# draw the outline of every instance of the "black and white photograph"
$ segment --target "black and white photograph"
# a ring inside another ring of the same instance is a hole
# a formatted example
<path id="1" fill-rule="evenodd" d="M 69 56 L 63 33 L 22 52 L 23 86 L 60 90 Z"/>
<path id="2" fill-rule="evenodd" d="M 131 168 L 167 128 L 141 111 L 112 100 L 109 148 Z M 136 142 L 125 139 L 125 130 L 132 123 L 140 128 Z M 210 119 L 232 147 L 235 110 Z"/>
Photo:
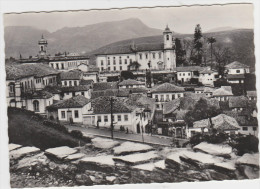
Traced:
<path id="1" fill-rule="evenodd" d="M 83 186 L 167 183 L 193 182 L 195 188 L 197 182 L 259 179 L 259 137 L 257 95 L 257 72 L 255 48 L 255 23 L 253 3 L 224 4 L 177 6 L 161 6 L 127 7 L 119 8 L 65 10 L 14 12 L 3 13 L 4 63 L 5 84 L 1 93 L 6 95 L 2 108 L 6 108 L 9 160 L 10 188 L 78 187 Z"/>

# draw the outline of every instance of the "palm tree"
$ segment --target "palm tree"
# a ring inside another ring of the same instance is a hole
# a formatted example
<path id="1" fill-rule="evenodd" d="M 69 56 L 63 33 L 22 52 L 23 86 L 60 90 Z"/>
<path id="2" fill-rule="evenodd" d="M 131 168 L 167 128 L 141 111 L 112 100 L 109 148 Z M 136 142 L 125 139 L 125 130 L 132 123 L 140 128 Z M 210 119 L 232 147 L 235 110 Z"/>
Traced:
<path id="1" fill-rule="evenodd" d="M 211 46 L 211 69 L 212 67 L 213 62 L 212 57 L 213 47 L 213 43 L 217 42 L 215 41 L 217 40 L 213 37 L 211 37 L 207 39 L 207 41 Z"/>

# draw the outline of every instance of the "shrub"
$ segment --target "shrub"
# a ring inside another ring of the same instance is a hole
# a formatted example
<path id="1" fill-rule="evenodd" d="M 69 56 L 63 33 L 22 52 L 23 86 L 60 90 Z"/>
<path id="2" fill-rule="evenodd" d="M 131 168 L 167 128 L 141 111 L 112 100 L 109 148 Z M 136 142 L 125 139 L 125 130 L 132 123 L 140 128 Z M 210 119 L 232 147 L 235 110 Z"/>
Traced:
<path id="1" fill-rule="evenodd" d="M 202 142 L 206 142 L 214 144 L 218 144 L 220 143 L 227 142 L 227 141 L 229 137 L 230 136 L 226 133 L 220 132 L 216 133 L 217 132 L 210 134 L 206 134 L 198 133 L 191 137 L 189 141 L 189 144 L 190 142 L 191 146 L 194 146 Z"/>
<path id="2" fill-rule="evenodd" d="M 82 139 L 83 135 L 83 133 L 81 131 L 77 130 L 72 130 L 70 133 L 70 135 L 76 138 L 81 139 Z"/>
<path id="3" fill-rule="evenodd" d="M 43 126 L 44 125 L 48 127 L 51 127 L 52 128 L 60 131 L 64 133 L 69 133 L 67 128 L 59 123 L 57 123 L 53 121 L 48 120 L 44 120 L 43 122 Z"/>

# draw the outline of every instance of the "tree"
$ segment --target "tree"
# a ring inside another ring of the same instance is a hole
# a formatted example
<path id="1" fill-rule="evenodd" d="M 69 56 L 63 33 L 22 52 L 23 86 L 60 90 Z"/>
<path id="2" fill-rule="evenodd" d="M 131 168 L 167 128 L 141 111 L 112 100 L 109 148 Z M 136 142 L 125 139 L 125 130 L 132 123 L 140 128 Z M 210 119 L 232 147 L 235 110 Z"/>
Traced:
<path id="1" fill-rule="evenodd" d="M 131 79 L 135 79 L 135 78 L 134 74 L 130 71 L 122 71 L 120 75 L 120 79 L 121 81 L 124 80 Z"/>
<path id="2" fill-rule="evenodd" d="M 182 65 L 183 65 L 185 60 L 184 55 L 185 57 L 186 52 L 182 47 L 181 40 L 177 38 L 175 40 L 175 44 L 176 60 L 176 64 L 177 66 Z"/>
<path id="3" fill-rule="evenodd" d="M 210 45 L 211 51 L 211 66 L 212 68 L 213 61 L 212 57 L 213 49 L 213 45 L 216 41 L 217 40 L 213 37 L 209 37 L 207 40 L 207 41 Z"/>
<path id="4" fill-rule="evenodd" d="M 193 57 L 191 57 L 193 62 L 197 65 L 200 65 L 202 62 L 202 55 L 203 51 L 202 50 L 203 44 L 203 40 L 200 24 L 197 24 L 195 28 L 193 44 L 194 45 L 195 53 Z"/>
<path id="5" fill-rule="evenodd" d="M 200 120 L 207 119 L 209 119 L 209 127 L 212 128 L 213 126 L 213 124 L 211 118 L 216 116 L 221 113 L 221 110 L 217 107 L 208 103 L 208 102 L 206 99 L 200 98 L 195 105 L 193 109 L 187 112 L 184 117 L 185 122 L 187 123 L 189 127 L 191 127 L 193 126 L 193 122 Z"/>

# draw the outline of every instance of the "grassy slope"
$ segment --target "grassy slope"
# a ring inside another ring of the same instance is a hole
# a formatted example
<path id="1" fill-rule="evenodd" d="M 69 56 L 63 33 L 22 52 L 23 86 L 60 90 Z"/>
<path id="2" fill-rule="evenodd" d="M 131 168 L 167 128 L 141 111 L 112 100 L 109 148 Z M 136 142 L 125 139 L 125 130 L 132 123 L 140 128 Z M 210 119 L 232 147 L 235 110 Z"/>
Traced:
<path id="1" fill-rule="evenodd" d="M 26 111 L 21 111 L 18 109 L 8 109 L 8 125 L 9 143 L 14 143 L 23 145 L 28 146 L 35 146 L 43 150 L 49 148 L 61 146 L 65 146 L 76 147 L 78 144 L 78 140 L 67 134 L 52 128 L 44 126 L 42 123 L 43 120 L 30 120 L 32 116 Z"/>

